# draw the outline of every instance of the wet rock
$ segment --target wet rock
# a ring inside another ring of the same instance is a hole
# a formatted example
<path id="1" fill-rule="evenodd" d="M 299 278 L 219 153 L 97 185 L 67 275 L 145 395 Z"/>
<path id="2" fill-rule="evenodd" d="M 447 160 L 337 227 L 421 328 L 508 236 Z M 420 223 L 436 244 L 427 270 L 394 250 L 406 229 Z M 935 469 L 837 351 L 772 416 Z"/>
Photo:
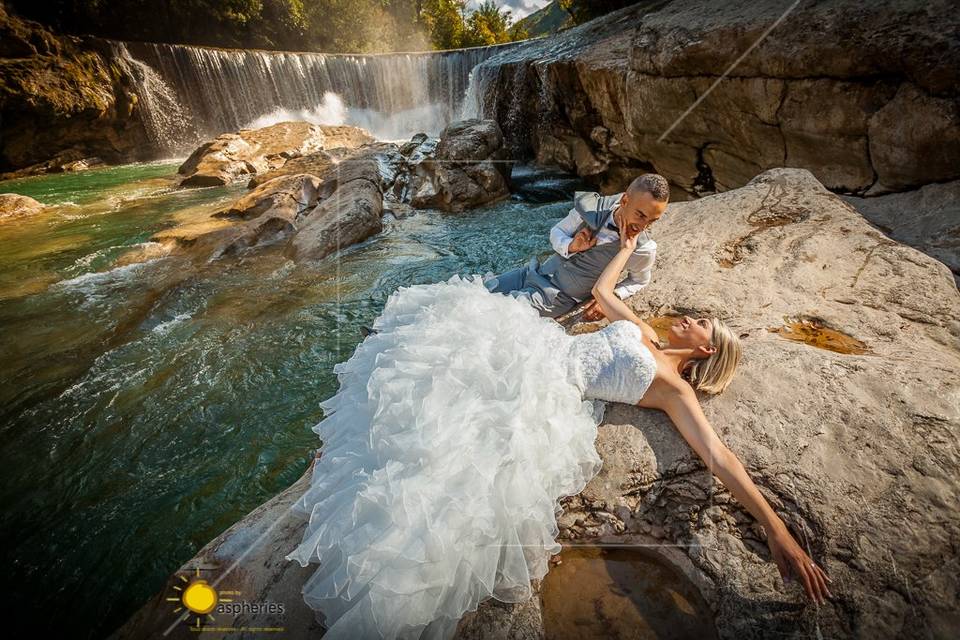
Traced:
<path id="1" fill-rule="evenodd" d="M 300 213 L 316 205 L 321 180 L 316 176 L 304 173 L 290 175 L 283 175 L 265 182 L 221 212 L 215 213 L 214 216 L 248 220 L 269 213 L 295 219 Z"/>
<path id="2" fill-rule="evenodd" d="M 179 185 L 183 187 L 196 187 L 225 185 L 244 175 L 268 173 L 284 166 L 288 160 L 317 152 L 329 147 L 355 148 L 373 140 L 366 131 L 357 127 L 317 125 L 305 122 L 282 122 L 264 128 L 223 134 L 197 148 L 177 171 L 184 176 Z"/>
<path id="3" fill-rule="evenodd" d="M 6 220 L 22 216 L 27 216 L 38 213 L 44 209 L 45 205 L 30 197 L 11 193 L 0 194 L 0 220 Z"/>
<path id="4" fill-rule="evenodd" d="M 420 140 L 416 147 L 408 148 L 414 174 L 410 177 L 408 191 L 411 205 L 416 208 L 437 208 L 449 211 L 460 211 L 494 201 L 508 196 L 511 164 L 507 162 L 500 128 L 494 120 L 469 119 L 451 124 L 441 134 L 431 155 L 426 147 L 427 140 Z"/>
<path id="5" fill-rule="evenodd" d="M 321 259 L 341 248 L 357 243 L 379 232 L 382 228 L 383 196 L 377 183 L 367 178 L 356 178 L 339 185 L 336 190 L 298 220 L 298 230 L 287 248 L 287 255 L 298 261 Z"/>

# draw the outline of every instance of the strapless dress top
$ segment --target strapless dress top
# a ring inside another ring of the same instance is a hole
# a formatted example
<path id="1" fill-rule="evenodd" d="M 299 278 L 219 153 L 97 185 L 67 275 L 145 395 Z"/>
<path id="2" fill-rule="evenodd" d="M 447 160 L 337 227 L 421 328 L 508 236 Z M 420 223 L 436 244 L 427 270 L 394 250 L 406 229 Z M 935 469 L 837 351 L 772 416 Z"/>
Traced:
<path id="1" fill-rule="evenodd" d="M 656 373 L 657 364 L 653 355 L 644 342 L 642 329 L 636 324 L 628 320 L 617 320 L 594 332 L 569 336 L 567 356 L 570 360 L 572 379 L 581 389 L 585 398 L 634 404 L 641 400 L 652 382 Z"/>

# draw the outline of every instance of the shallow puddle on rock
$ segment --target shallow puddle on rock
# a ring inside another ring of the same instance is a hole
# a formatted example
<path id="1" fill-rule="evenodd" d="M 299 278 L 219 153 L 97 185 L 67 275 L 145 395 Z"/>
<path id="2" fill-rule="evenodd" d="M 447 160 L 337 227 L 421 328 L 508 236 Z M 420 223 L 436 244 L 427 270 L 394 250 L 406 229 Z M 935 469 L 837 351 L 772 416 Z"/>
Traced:
<path id="1" fill-rule="evenodd" d="M 683 317 L 679 315 L 664 315 L 645 318 L 643 320 L 653 328 L 661 342 L 666 342 L 671 327 L 675 321 Z"/>
<path id="2" fill-rule="evenodd" d="M 710 609 L 697 590 L 682 574 L 654 554 L 637 547 L 566 547 L 561 554 L 562 563 L 552 567 L 544 578 L 541 595 L 546 640 L 631 639 L 654 639 L 663 640 L 693 638 L 708 640 L 718 638 Z"/>
<path id="3" fill-rule="evenodd" d="M 827 327 L 817 320 L 809 319 L 796 319 L 786 318 L 784 326 L 767 328 L 769 332 L 778 334 L 786 339 L 839 353 L 856 355 L 870 353 L 870 349 L 865 343 L 837 330 Z"/>
<path id="4" fill-rule="evenodd" d="M 682 316 L 676 315 L 665 315 L 641 318 L 653 328 L 661 342 L 665 342 L 670 328 L 675 320 L 682 318 Z M 582 321 L 575 324 L 570 327 L 570 333 L 573 335 L 595 332 L 610 323 L 601 319 L 600 321 L 588 322 Z"/>

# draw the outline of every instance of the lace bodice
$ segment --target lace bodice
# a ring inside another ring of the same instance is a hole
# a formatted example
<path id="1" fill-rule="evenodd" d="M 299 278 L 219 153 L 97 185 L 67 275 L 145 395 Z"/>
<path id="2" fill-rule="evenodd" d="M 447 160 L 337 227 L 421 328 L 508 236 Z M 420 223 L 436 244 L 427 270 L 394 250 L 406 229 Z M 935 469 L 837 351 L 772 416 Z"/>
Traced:
<path id="1" fill-rule="evenodd" d="M 584 398 L 635 404 L 641 400 L 654 378 L 656 371 L 656 360 L 643 341 L 643 333 L 639 326 L 628 320 L 620 320 L 611 323 L 595 332 L 570 336 L 567 342 L 570 371 L 574 382 L 581 388 Z"/>

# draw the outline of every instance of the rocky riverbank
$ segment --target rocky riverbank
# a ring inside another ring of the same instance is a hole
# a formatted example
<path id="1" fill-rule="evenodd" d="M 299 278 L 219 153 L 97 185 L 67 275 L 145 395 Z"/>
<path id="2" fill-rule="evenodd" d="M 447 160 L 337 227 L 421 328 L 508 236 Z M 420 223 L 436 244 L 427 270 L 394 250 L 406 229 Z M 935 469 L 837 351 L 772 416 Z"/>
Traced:
<path id="1" fill-rule="evenodd" d="M 474 76 L 481 113 L 501 123 L 512 157 L 529 157 L 573 170 L 613 193 L 639 170 L 657 171 L 693 195 L 740 187 L 764 169 L 784 166 L 806 168 L 831 191 L 871 196 L 960 178 L 960 17 L 950 2 L 917 0 L 862 3 L 849 0 L 800 4 L 781 20 L 788 3 L 708 3 L 701 0 L 645 1 L 539 42 L 506 51 L 482 64 Z"/>
<path id="2" fill-rule="evenodd" d="M 0 2 L 0 140 L 0 179 L 37 173 L 77 170 L 102 162 L 121 162 L 149 158 L 155 153 L 137 113 L 141 106 L 134 79 L 114 57 L 110 43 L 96 38 L 55 35 L 39 24 L 9 15 Z"/>
<path id="3" fill-rule="evenodd" d="M 286 255 L 298 262 L 315 261 L 382 231 L 384 215 L 402 216 L 409 210 L 426 208 L 461 211 L 507 197 L 512 163 L 503 159 L 503 137 L 496 123 L 489 120 L 466 120 L 449 125 L 436 139 L 421 133 L 404 145 L 376 142 L 362 129 L 345 126 L 330 127 L 299 122 L 284 122 L 261 129 L 225 134 L 199 147 L 179 168 L 181 187 L 220 185 L 245 179 L 252 191 L 223 210 L 212 214 L 210 219 L 164 230 L 152 238 L 203 261 L 281 244 Z"/>
<path id="4" fill-rule="evenodd" d="M 743 337 L 745 353 L 737 378 L 723 395 L 703 399 L 707 417 L 796 536 L 833 579 L 834 599 L 822 608 L 806 602 L 799 585 L 783 587 L 759 527 L 703 465 L 666 417 L 656 412 L 610 403 L 596 444 L 604 460 L 603 468 L 580 495 L 563 500 L 561 542 L 651 545 L 697 586 L 711 608 L 721 638 L 814 635 L 871 639 L 948 637 L 956 627 L 959 526 L 960 449 L 956 435 L 960 426 L 960 295 L 946 266 L 883 235 L 804 169 L 775 169 L 761 173 L 742 187 L 691 202 L 675 203 L 658 225 L 659 260 L 653 283 L 628 301 L 644 316 L 656 320 L 680 313 L 721 316 Z M 286 614 L 217 619 L 219 625 L 283 626 L 291 637 L 308 637 L 319 629 L 298 591 L 314 570 L 282 559 L 300 539 L 305 521 L 287 509 L 309 482 L 308 474 L 205 546 L 179 573 L 186 574 L 200 566 L 216 576 L 240 561 L 222 580 L 220 588 L 240 590 L 246 600 L 284 602 Z M 544 633 L 540 603 L 535 599 L 515 606 L 489 601 L 461 621 L 459 638 L 538 638 Z M 173 622 L 165 591 L 149 601 L 113 638 L 139 638 Z M 570 331 L 592 330 L 574 315 L 563 320 Z"/>

